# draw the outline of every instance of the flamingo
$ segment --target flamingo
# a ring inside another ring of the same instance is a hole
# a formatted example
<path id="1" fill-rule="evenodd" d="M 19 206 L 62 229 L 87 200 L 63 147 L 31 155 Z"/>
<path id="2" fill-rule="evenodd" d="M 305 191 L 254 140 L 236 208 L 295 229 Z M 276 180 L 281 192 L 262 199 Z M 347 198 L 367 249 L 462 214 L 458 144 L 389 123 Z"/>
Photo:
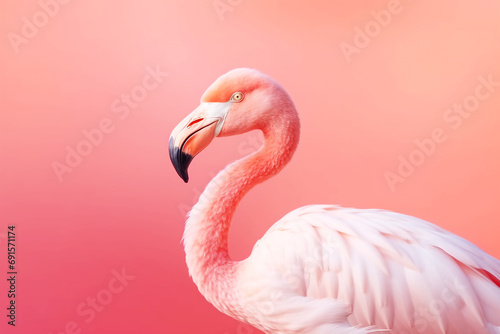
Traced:
<path id="1" fill-rule="evenodd" d="M 466 333 L 483 334 L 500 333 L 500 261 L 464 239 L 421 219 L 385 210 L 344 208 L 333 205 L 311 205 L 294 210 L 275 223 L 255 245 L 249 257 L 242 261 L 233 261 L 228 254 L 228 232 L 236 207 L 244 195 L 254 186 L 277 174 L 290 160 L 298 144 L 300 128 L 298 113 L 290 96 L 276 81 L 255 69 L 239 68 L 220 76 L 202 95 L 200 105 L 173 129 L 169 142 L 169 154 L 176 171 L 184 181 L 188 183 L 188 167 L 194 157 L 210 144 L 214 138 L 235 135 L 258 129 L 264 134 L 265 143 L 259 150 L 227 166 L 212 179 L 188 215 L 183 238 L 189 273 L 202 295 L 220 311 L 240 321 L 251 325 L 266 333 L 351 334 L 382 333 Z"/>

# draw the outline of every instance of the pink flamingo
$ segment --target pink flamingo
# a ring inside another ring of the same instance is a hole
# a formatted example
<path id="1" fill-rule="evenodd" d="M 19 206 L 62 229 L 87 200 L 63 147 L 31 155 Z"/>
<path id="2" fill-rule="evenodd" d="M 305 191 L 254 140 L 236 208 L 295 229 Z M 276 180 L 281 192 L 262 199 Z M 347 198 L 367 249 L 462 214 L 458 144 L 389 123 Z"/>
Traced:
<path id="1" fill-rule="evenodd" d="M 257 129 L 263 132 L 266 142 L 260 150 L 229 165 L 210 182 L 189 215 L 184 231 L 184 244 L 189 272 L 200 291 L 219 311 L 268 333 L 307 333 L 318 334 L 383 332 L 388 333 L 500 333 L 500 262 L 469 242 L 428 222 L 406 215 L 375 209 L 363 210 L 327 205 L 312 205 L 295 210 L 281 219 L 258 241 L 249 257 L 241 262 L 231 261 L 228 252 L 228 231 L 237 204 L 252 187 L 278 173 L 290 160 L 298 144 L 300 124 L 294 104 L 283 88 L 271 78 L 253 69 L 235 69 L 218 78 L 202 96 L 200 105 L 174 129 L 169 142 L 170 157 L 177 172 L 184 181 L 188 181 L 187 168 L 193 158 L 217 136 L 230 136 Z"/>

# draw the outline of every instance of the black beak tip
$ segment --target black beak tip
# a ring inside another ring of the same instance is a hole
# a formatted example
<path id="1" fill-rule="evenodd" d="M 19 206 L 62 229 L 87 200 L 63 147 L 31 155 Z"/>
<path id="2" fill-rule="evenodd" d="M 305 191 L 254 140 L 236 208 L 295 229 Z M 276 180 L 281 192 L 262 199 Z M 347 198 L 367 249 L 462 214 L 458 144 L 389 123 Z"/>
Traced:
<path id="1" fill-rule="evenodd" d="M 169 153 L 171 161 L 178 175 L 182 178 L 185 183 L 188 183 L 189 178 L 188 173 L 188 167 L 194 157 L 190 155 L 182 152 L 180 148 L 174 145 L 174 141 L 173 137 L 170 137 L 169 144 Z"/>
<path id="2" fill-rule="evenodd" d="M 188 183 L 189 179 L 188 172 L 187 174 L 187 169 L 184 169 L 182 173 L 178 171 L 179 176 L 180 176 L 185 183 Z"/>

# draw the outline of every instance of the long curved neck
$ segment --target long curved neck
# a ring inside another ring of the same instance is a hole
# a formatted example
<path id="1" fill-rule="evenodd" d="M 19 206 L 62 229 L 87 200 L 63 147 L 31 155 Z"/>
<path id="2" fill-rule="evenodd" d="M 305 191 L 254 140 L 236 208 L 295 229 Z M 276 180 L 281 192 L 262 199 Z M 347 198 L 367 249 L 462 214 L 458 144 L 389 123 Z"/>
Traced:
<path id="1" fill-rule="evenodd" d="M 265 144 L 256 152 L 229 165 L 216 176 L 208 185 L 189 215 L 184 232 L 184 243 L 187 263 L 190 275 L 202 294 L 221 311 L 230 314 L 232 309 L 236 308 L 236 297 L 230 298 L 234 288 L 234 279 L 238 263 L 231 260 L 228 251 L 228 236 L 230 224 L 237 205 L 245 194 L 255 185 L 278 173 L 290 160 L 297 146 L 299 137 L 300 123 L 294 107 L 290 105 L 291 111 L 271 124 L 263 126 L 262 130 L 265 138 Z"/>

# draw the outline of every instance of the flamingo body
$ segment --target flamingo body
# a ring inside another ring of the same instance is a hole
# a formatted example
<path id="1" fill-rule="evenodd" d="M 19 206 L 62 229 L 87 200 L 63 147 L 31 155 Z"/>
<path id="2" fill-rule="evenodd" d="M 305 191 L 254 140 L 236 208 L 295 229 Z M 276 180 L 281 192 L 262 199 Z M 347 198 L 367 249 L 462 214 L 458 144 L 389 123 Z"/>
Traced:
<path id="1" fill-rule="evenodd" d="M 313 205 L 294 210 L 275 224 L 255 246 L 250 257 L 241 264 L 238 286 L 246 310 L 253 310 L 256 327 L 261 319 L 269 323 L 268 327 L 260 326 L 265 332 L 276 333 L 278 328 L 288 328 L 284 333 L 341 333 L 341 328 L 315 332 L 315 327 L 321 320 L 325 325 L 334 319 L 364 328 L 389 329 L 394 333 L 500 333 L 500 282 L 492 277 L 500 277 L 500 263 L 471 243 L 430 223 L 410 216 L 382 210 L 363 210 L 323 205 Z M 297 323 L 297 319 L 304 319 L 303 331 L 294 331 L 293 325 Z M 284 295 L 294 296 L 286 303 L 279 302 Z M 270 300 L 268 304 L 261 304 L 264 299 Z M 315 301 L 323 301 L 320 307 Z"/>
<path id="2" fill-rule="evenodd" d="M 240 200 L 251 188 L 278 173 L 290 160 L 298 144 L 300 123 L 294 104 L 284 89 L 270 77 L 252 69 L 235 69 L 218 78 L 203 94 L 200 105 L 173 130 L 169 144 L 170 157 L 176 170 L 184 181 L 188 181 L 187 168 L 195 156 L 210 144 L 214 138 L 238 134 L 257 129 L 263 132 L 266 144 L 257 151 L 229 165 L 212 179 L 189 215 L 184 232 L 184 244 L 189 272 L 201 293 L 219 310 L 270 334 L 364 334 L 377 332 L 407 334 L 425 333 L 430 334 L 500 334 L 500 262 L 469 242 L 432 224 L 410 216 L 382 210 L 362 210 L 323 205 L 308 206 L 293 211 L 274 224 L 256 245 L 248 258 L 239 262 L 231 260 L 228 250 L 228 233 L 234 212 Z"/>

